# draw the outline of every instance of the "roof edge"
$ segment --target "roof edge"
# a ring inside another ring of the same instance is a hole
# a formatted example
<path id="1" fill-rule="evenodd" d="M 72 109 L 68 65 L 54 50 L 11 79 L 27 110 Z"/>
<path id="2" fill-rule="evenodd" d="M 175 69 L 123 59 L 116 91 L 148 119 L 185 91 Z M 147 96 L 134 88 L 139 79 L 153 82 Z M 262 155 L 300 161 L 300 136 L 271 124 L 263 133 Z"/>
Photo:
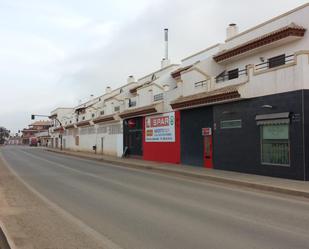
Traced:
<path id="1" fill-rule="evenodd" d="M 225 40 L 225 42 L 228 42 L 235 39 L 236 38 L 248 33 L 254 30 L 264 26 L 274 21 L 289 15 L 299 10 L 303 9 L 307 7 L 309 7 L 309 3 L 306 3 L 293 9 L 287 12 L 281 14 L 272 18 L 257 25 L 245 30 L 234 36 L 230 38 Z"/>

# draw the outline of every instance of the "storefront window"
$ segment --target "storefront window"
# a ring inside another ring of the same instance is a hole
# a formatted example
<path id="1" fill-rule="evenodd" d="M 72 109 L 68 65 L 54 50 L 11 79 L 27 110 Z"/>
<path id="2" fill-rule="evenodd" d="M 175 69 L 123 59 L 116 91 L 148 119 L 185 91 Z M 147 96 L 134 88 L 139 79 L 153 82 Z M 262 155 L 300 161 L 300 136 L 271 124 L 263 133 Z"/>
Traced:
<path id="1" fill-rule="evenodd" d="M 261 150 L 262 154 L 261 157 L 263 164 L 270 164 L 288 166 L 290 165 L 290 161 L 289 138 L 289 124 L 272 124 L 268 125 L 261 125 Z"/>
<path id="2" fill-rule="evenodd" d="M 242 121 L 240 120 L 225 120 L 220 122 L 221 129 L 228 129 L 241 128 L 242 126 Z"/>

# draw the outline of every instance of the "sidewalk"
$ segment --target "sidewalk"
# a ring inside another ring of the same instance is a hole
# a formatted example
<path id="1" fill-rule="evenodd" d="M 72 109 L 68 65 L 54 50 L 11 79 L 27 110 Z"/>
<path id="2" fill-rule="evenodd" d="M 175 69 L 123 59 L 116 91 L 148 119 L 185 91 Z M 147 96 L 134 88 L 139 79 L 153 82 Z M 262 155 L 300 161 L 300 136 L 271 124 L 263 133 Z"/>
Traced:
<path id="1" fill-rule="evenodd" d="M 269 191 L 297 196 L 309 198 L 309 182 L 270 177 L 257 175 L 212 169 L 210 170 L 203 168 L 194 167 L 190 166 L 156 162 L 140 160 L 141 159 L 124 158 L 120 158 L 98 154 L 83 152 L 77 152 L 65 150 L 61 151 L 58 149 L 45 148 L 49 151 L 88 159 L 97 160 L 108 163 L 134 168 L 145 169 L 158 172 L 191 177 L 196 178 L 241 186 L 265 191 Z"/>

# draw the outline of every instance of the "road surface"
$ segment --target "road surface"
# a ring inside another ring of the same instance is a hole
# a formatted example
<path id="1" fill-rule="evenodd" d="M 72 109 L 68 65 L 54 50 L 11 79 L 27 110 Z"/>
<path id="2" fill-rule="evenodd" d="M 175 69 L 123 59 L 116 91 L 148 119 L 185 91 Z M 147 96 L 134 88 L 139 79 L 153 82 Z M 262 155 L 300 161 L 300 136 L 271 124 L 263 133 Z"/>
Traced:
<path id="1" fill-rule="evenodd" d="M 309 201 L 281 195 L 260 192 L 207 182 L 199 182 L 189 179 L 145 171 L 110 165 L 99 162 L 67 156 L 45 151 L 37 148 L 19 147 L 7 147 L 2 149 L 2 154 L 11 167 L 26 182 L 44 196 L 99 233 L 103 235 L 121 247 L 132 249 L 144 248 L 165 249 L 169 248 L 186 249 L 199 248 L 220 249 L 225 248 L 246 249 L 257 248 L 286 249 L 309 248 Z"/>

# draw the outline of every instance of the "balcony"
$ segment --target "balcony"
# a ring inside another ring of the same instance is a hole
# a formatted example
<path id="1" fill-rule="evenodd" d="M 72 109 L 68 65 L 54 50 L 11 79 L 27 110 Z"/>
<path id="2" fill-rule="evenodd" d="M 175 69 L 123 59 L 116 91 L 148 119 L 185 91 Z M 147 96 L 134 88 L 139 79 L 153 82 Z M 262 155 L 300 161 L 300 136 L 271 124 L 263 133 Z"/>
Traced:
<path id="1" fill-rule="evenodd" d="M 247 76 L 248 74 L 247 68 L 246 68 L 239 70 L 238 68 L 225 72 L 227 71 L 225 71 L 216 77 L 216 83 L 221 83 L 223 82 L 232 80 L 240 78 L 243 76 Z"/>
<path id="2" fill-rule="evenodd" d="M 289 92 L 302 89 L 308 89 L 309 75 L 309 62 L 309 51 L 298 51 L 291 55 L 282 54 L 277 56 L 266 59 L 264 62 L 254 65 L 254 67 L 249 69 L 250 80 L 250 84 L 248 84 L 244 92 L 245 97 L 249 98 L 262 96 L 275 94 L 280 93 Z"/>
<path id="3" fill-rule="evenodd" d="M 197 88 L 204 88 L 209 86 L 210 82 L 209 78 L 208 80 L 205 80 L 197 82 L 194 83 L 194 87 Z"/>
<path id="4" fill-rule="evenodd" d="M 291 63 L 295 62 L 295 58 L 294 54 L 290 55 L 280 54 L 282 55 L 280 55 L 270 58 L 265 62 L 255 65 L 255 71 L 257 72 L 269 69 L 275 68 Z M 263 59 L 262 57 L 261 59 Z"/>

